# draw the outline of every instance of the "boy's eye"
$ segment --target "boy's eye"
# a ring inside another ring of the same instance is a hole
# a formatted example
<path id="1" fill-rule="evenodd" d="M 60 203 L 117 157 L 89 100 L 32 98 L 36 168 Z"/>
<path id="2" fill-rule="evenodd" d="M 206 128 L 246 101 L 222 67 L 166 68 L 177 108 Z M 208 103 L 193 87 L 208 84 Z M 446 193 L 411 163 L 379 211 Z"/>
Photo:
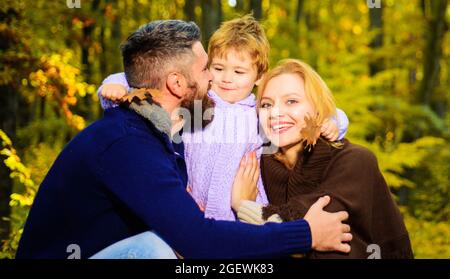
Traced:
<path id="1" fill-rule="evenodd" d="M 222 68 L 219 68 L 215 67 L 214 70 L 218 71 L 222 71 Z"/>
<path id="2" fill-rule="evenodd" d="M 235 71 L 236 74 L 244 74 L 246 72 L 239 71 Z"/>

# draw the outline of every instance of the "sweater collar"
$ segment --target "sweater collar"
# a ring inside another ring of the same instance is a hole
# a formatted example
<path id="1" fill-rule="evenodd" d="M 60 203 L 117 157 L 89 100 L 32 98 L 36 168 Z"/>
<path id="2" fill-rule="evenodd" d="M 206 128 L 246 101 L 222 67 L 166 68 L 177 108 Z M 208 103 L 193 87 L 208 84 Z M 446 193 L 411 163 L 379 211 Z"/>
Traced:
<path id="1" fill-rule="evenodd" d="M 255 95 L 250 93 L 246 98 L 235 103 L 230 103 L 222 99 L 215 91 L 211 90 L 208 91 L 208 96 L 215 101 L 216 105 L 217 106 L 224 107 L 228 107 L 238 105 L 251 107 L 255 107 L 256 105 L 256 100 Z"/>
<path id="2" fill-rule="evenodd" d="M 298 155 L 298 161 L 292 170 L 288 169 L 284 164 L 275 159 L 273 155 L 266 159 L 269 166 L 270 172 L 276 175 L 273 181 L 278 181 L 282 183 L 293 183 L 297 185 L 296 187 L 303 187 L 312 188 L 318 186 L 322 181 L 324 172 L 325 172 L 333 155 L 334 148 L 324 139 L 320 138 L 315 146 L 309 150 L 310 149 L 302 149 Z"/>
<path id="3" fill-rule="evenodd" d="M 160 106 L 155 103 L 150 103 L 146 100 L 142 100 L 139 104 L 133 101 L 129 106 L 129 108 L 148 120 L 154 125 L 156 129 L 162 133 L 166 134 L 170 139 L 171 133 L 171 129 L 172 123 L 170 118 L 169 113 Z"/>

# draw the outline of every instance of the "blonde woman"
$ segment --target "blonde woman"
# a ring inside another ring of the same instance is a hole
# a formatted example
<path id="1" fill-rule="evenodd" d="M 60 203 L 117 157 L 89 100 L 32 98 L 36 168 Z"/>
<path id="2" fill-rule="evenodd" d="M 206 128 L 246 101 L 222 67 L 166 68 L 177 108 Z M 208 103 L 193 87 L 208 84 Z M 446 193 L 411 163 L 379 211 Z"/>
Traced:
<path id="1" fill-rule="evenodd" d="M 313 251 L 306 256 L 310 258 L 368 258 L 368 256 L 386 258 L 413 258 L 408 234 L 400 213 L 378 167 L 376 158 L 372 152 L 361 146 L 353 144 L 345 139 L 338 142 L 331 142 L 321 137 L 318 128 L 324 120 L 336 114 L 336 107 L 332 94 L 320 76 L 308 65 L 298 60 L 289 59 L 280 62 L 278 66 L 267 73 L 259 88 L 258 95 L 259 120 L 268 138 L 278 149 L 278 153 L 263 156 L 260 164 L 263 181 L 270 205 L 263 206 L 251 201 L 255 191 L 251 182 L 246 180 L 246 163 L 242 161 L 233 190 L 233 203 L 240 219 L 246 222 L 260 224 L 270 221 L 292 221 L 303 217 L 309 208 L 317 198 L 326 195 L 331 196 L 331 202 L 325 209 L 332 212 L 346 210 L 349 214 L 348 223 L 352 230 L 353 239 L 349 242 L 352 250 L 348 253 L 326 252 Z"/>

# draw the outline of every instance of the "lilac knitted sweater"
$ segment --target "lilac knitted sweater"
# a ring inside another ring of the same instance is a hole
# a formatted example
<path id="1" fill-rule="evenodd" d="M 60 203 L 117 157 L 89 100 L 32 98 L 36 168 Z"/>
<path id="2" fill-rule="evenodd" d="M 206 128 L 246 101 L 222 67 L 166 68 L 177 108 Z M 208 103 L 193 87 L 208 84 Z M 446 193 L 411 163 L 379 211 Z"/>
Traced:
<path id="1" fill-rule="evenodd" d="M 194 198 L 205 213 L 205 217 L 220 220 L 236 220 L 231 207 L 231 192 L 234 179 L 243 156 L 248 152 L 256 150 L 259 158 L 262 151 L 262 141 L 258 134 L 258 122 L 255 97 L 252 93 L 246 98 L 236 103 L 231 104 L 221 99 L 214 91 L 210 90 L 207 95 L 215 101 L 214 120 L 202 131 L 182 134 L 185 147 L 185 157 L 188 174 L 189 187 Z M 267 199 L 260 176 L 257 184 L 258 189 L 257 202 L 267 205 Z"/>
<path id="2" fill-rule="evenodd" d="M 204 212 L 206 218 L 212 218 L 218 220 L 237 220 L 231 208 L 231 193 L 233 182 L 239 166 L 240 161 L 246 153 L 255 150 L 259 159 L 262 152 L 262 140 L 258 132 L 258 122 L 255 97 L 252 93 L 246 98 L 234 104 L 229 103 L 221 99 L 214 91 L 210 90 L 208 94 L 216 103 L 214 111 L 214 120 L 202 131 L 191 133 L 184 132 L 182 137 L 185 147 L 185 158 L 188 175 L 188 190 L 199 206 Z M 104 84 L 121 84 L 129 89 L 124 73 L 112 74 L 102 82 Z M 344 112 L 338 110 L 339 138 L 343 138 L 348 126 L 348 120 Z M 257 202 L 265 205 L 268 201 L 260 176 L 257 184 L 258 189 Z M 100 96 L 101 86 L 98 91 L 101 104 L 104 110 L 117 105 L 112 102 L 104 99 Z"/>

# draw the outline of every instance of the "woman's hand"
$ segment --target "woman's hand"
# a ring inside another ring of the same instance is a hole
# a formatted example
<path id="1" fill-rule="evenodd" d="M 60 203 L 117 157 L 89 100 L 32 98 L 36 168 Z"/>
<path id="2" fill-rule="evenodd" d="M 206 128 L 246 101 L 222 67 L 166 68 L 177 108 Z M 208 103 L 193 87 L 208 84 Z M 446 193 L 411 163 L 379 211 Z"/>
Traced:
<path id="1" fill-rule="evenodd" d="M 127 94 L 127 90 L 126 89 L 123 85 L 119 84 L 103 84 L 101 92 L 101 96 L 105 98 L 106 99 L 116 102 L 118 102 L 121 98 Z"/>
<path id="2" fill-rule="evenodd" d="M 246 200 L 250 200 L 255 201 L 258 192 L 257 185 L 260 173 L 259 163 L 255 151 L 245 154 L 241 160 L 240 165 L 235 178 L 232 190 L 231 201 L 231 205 L 233 210 L 237 212 L 239 208 L 241 201 Z"/>
<path id="3" fill-rule="evenodd" d="M 321 135 L 325 137 L 327 140 L 332 141 L 336 141 L 339 135 L 339 130 L 336 124 L 333 120 L 329 119 L 328 119 L 322 124 L 321 129 Z"/>

